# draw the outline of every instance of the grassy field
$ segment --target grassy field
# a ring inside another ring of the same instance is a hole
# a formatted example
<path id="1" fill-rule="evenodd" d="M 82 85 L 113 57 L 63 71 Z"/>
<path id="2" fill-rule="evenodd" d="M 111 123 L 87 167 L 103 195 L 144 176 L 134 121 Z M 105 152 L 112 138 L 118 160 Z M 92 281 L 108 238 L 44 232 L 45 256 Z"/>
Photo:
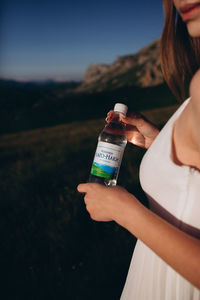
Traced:
<path id="1" fill-rule="evenodd" d="M 97 141 L 97 137 L 104 124 L 104 119 L 77 122 L 1 136 L 0 141 L 0 206 L 1 270 L 3 274 L 3 285 L 5 292 L 3 299 L 26 299 L 30 300 L 34 299 L 97 300 L 115 300 L 119 299 L 126 277 L 136 239 L 125 230 L 113 222 L 107 223 L 100 223 L 92 221 L 89 217 L 84 205 L 82 196 L 76 190 L 78 183 L 87 181 Z M 139 165 L 145 150 L 129 144 L 126 149 L 120 172 L 118 183 L 133 193 L 146 205 L 146 199 L 139 185 L 138 176 Z M 161 128 L 176 108 L 176 105 L 157 109 L 143 111 L 145 116 Z"/>

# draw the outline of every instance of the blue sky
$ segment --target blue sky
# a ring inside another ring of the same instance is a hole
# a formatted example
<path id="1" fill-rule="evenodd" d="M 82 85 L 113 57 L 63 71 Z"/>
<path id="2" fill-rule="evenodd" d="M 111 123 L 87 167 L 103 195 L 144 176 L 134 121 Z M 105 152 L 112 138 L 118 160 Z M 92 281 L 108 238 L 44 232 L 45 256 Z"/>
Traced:
<path id="1" fill-rule="evenodd" d="M 69 0 L 3 0 L 1 1 L 0 28 L 0 77 L 25 81 L 32 80 L 45 80 L 50 79 L 59 80 L 81 80 L 86 69 L 90 64 L 103 63 L 113 63 L 116 57 L 134 53 L 147 44 L 160 37 L 163 24 L 163 14 L 161 0 L 116 1 L 102 0 L 97 2 L 88 0 Z"/>

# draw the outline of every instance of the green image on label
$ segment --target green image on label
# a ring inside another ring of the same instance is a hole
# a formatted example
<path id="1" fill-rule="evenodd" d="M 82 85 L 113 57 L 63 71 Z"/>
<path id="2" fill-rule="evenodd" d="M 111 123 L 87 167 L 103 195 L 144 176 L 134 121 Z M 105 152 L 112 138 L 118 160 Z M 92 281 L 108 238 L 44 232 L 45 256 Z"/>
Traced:
<path id="1" fill-rule="evenodd" d="M 91 173 L 93 175 L 101 177 L 108 179 L 112 179 L 113 178 L 113 174 L 111 174 L 105 171 L 99 167 L 93 164 L 92 166 Z"/>

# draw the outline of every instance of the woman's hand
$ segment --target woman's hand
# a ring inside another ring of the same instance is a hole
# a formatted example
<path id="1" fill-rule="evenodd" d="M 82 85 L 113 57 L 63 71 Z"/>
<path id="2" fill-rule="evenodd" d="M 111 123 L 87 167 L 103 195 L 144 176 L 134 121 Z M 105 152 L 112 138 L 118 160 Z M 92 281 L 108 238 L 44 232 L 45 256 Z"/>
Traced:
<path id="1" fill-rule="evenodd" d="M 126 133 L 127 139 L 129 142 L 141 147 L 144 148 L 148 149 L 152 143 L 159 132 L 158 128 L 148 121 L 145 117 L 140 114 L 131 112 L 128 112 L 127 116 L 125 118 L 121 115 L 120 115 L 122 122 L 126 124 Z M 106 120 L 108 122 L 111 120 L 114 112 L 112 109 L 108 114 Z"/>
<path id="2" fill-rule="evenodd" d="M 125 189 L 119 186 L 109 187 L 96 183 L 86 183 L 84 184 L 79 184 L 77 188 L 80 193 L 85 193 L 84 200 L 86 205 L 86 209 L 87 209 L 92 219 L 98 221 L 115 221 L 118 223 L 122 223 L 123 219 L 127 216 L 126 210 L 133 206 L 135 201 L 139 203 L 136 198 Z"/>
<path id="3" fill-rule="evenodd" d="M 99 221 L 115 221 L 144 243 L 174 269 L 198 288 L 200 288 L 200 270 L 199 266 L 200 262 L 200 240 L 193 237 L 172 225 L 142 205 L 135 197 L 120 186 L 108 187 L 95 183 L 88 183 L 84 184 L 79 184 L 77 188 L 79 192 L 86 194 L 84 198 L 87 209 L 92 219 Z"/>

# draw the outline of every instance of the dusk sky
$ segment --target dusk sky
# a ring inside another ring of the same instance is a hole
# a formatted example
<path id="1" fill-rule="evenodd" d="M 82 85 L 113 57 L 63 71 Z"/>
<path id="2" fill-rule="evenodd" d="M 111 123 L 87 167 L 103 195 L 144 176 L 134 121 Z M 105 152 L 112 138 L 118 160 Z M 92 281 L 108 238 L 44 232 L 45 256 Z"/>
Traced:
<path id="1" fill-rule="evenodd" d="M 33 80 L 45 80 L 52 79 L 60 81 L 65 80 L 81 80 L 86 69 L 90 64 L 105 63 L 113 63 L 116 57 L 135 53 L 140 49 L 160 37 L 163 24 L 163 13 L 161 0 L 126 1 L 122 0 L 111 1 L 107 0 L 95 1 L 85 0 L 77 0 L 71 1 L 65 0 L 1 0 L 0 25 L 0 78 L 15 79 L 24 81 Z"/>

